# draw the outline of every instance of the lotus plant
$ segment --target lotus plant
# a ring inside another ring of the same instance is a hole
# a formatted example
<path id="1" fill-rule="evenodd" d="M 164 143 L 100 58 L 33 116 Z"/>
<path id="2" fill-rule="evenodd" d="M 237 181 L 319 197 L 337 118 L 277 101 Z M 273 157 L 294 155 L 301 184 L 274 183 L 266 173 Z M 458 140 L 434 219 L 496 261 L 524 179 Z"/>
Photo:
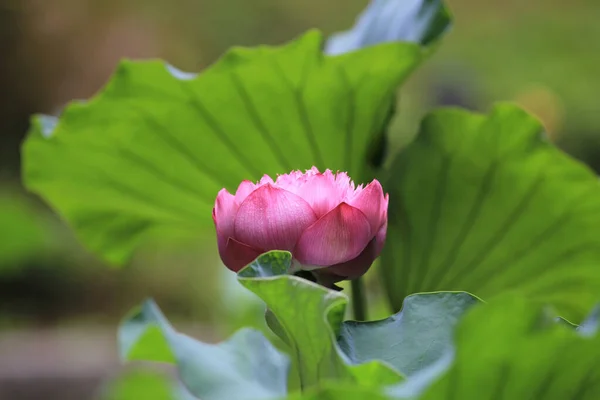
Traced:
<path id="1" fill-rule="evenodd" d="M 272 250 L 286 250 L 292 253 L 294 270 L 311 271 L 316 281 L 325 285 L 348 279 L 356 279 L 364 274 L 381 251 L 386 238 L 388 197 L 383 191 L 381 184 L 376 179 L 365 186 L 356 186 L 345 171 L 334 173 L 330 170 L 321 171 L 314 167 L 305 172 L 295 171 L 279 176 L 274 180 L 266 175 L 257 183 L 242 181 L 233 195 L 223 188 L 218 194 L 213 211 L 213 218 L 217 233 L 219 253 L 224 264 L 230 269 L 237 272 L 263 253 Z"/>

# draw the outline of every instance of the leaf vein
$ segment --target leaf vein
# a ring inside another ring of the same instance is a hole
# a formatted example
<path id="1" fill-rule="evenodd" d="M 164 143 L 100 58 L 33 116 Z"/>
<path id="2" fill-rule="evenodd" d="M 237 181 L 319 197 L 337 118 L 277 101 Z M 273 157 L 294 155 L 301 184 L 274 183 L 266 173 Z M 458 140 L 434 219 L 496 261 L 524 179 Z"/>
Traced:
<path id="1" fill-rule="evenodd" d="M 446 189 L 449 172 L 452 159 L 450 156 L 445 154 L 443 157 L 437 181 L 434 202 L 430 214 L 427 229 L 428 234 L 426 235 L 427 241 L 426 245 L 423 250 L 422 260 L 421 261 L 420 266 L 417 270 L 422 271 L 426 271 L 413 289 L 412 292 L 426 290 L 423 285 L 428 279 L 430 270 L 428 268 L 432 250 L 435 246 L 435 245 L 443 201 L 446 194 Z"/>
<path id="2" fill-rule="evenodd" d="M 255 127 L 268 145 L 280 164 L 284 171 L 291 171 L 293 168 L 284 155 L 286 154 L 278 147 L 276 142 L 266 126 L 263 122 L 252 100 L 238 76 L 235 72 L 231 72 L 230 77 L 236 89 L 244 103 L 246 110 L 252 121 Z"/>
<path id="3" fill-rule="evenodd" d="M 441 271 L 440 275 L 437 275 L 438 281 L 443 281 L 448 272 L 454 264 L 461 249 L 472 231 L 476 221 L 484 205 L 489 198 L 488 194 L 490 189 L 491 183 L 498 167 L 498 162 L 494 161 L 488 168 L 484 176 L 477 195 L 474 202 L 471 207 L 458 235 L 452 245 L 449 253 L 445 260 L 438 266 L 437 271 Z M 426 284 L 430 283 L 428 280 Z"/>
<path id="4" fill-rule="evenodd" d="M 277 73 L 287 85 L 290 91 L 292 91 L 294 100 L 301 124 L 303 128 L 313 155 L 320 168 L 325 168 L 326 164 L 321 153 L 311 124 L 303 97 L 303 88 L 308 77 L 308 60 L 304 61 L 300 83 L 297 87 L 288 79 L 280 65 L 276 61 L 271 58 L 268 58 Z"/>
<path id="5" fill-rule="evenodd" d="M 216 137 L 227 147 L 228 147 L 233 154 L 257 180 L 262 174 L 244 154 L 236 146 L 230 139 L 217 121 L 199 99 L 197 95 L 186 85 L 185 86 L 182 81 L 181 87 L 188 95 L 189 103 L 204 119 Z"/>
<path id="6" fill-rule="evenodd" d="M 458 279 L 467 271 L 473 271 L 476 266 L 481 264 L 502 241 L 514 226 L 523 212 L 524 212 L 532 199 L 538 192 L 540 186 L 544 181 L 544 175 L 538 173 L 538 176 L 520 201 L 506 219 L 502 225 L 487 242 L 469 263 L 466 263 L 464 267 L 458 270 L 448 282 L 441 282 L 440 287 L 452 287 L 456 284 Z M 471 280 L 478 274 L 470 272 L 469 277 Z M 465 284 L 468 280 L 462 283 L 465 289 L 469 286 Z"/>

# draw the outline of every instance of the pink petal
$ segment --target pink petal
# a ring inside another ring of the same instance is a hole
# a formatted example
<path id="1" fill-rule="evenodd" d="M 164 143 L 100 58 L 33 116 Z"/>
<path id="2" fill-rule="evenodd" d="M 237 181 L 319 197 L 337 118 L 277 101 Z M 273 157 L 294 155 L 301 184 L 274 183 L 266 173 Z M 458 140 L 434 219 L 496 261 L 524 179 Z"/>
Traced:
<path id="1" fill-rule="evenodd" d="M 235 272 L 237 272 L 244 267 L 256 259 L 262 252 L 259 250 L 242 243 L 232 238 L 228 238 L 223 252 L 220 251 L 221 259 L 226 267 Z"/>
<path id="2" fill-rule="evenodd" d="M 299 171 L 292 171 L 287 174 L 283 174 L 278 176 L 275 182 L 275 187 L 286 190 L 294 194 L 298 194 L 298 189 L 306 182 L 307 176 Z"/>
<path id="3" fill-rule="evenodd" d="M 252 247 L 266 250 L 293 250 L 298 239 L 304 230 L 318 219 L 309 204 L 297 195 L 282 189 L 277 188 L 270 184 L 265 184 L 251 193 L 239 207 L 234 224 L 234 238 Z"/>
<path id="4" fill-rule="evenodd" d="M 314 165 L 310 170 L 306 170 L 303 174 L 300 170 L 291 171 L 289 174 L 283 174 L 278 176 L 275 182 L 275 186 L 279 188 L 284 189 L 298 195 L 299 190 L 308 182 L 315 176 L 322 175 Z"/>
<path id="5" fill-rule="evenodd" d="M 341 277 L 341 280 L 355 279 L 361 276 L 368 271 L 373 262 L 377 257 L 377 250 L 376 239 L 374 238 L 361 253 L 360 255 L 353 259 L 321 270 L 316 270 L 312 273 L 317 273 L 321 271 Z"/>
<path id="6" fill-rule="evenodd" d="M 378 231 L 375 238 L 375 258 L 379 256 L 384 247 L 386 239 L 387 233 L 387 218 L 386 218 L 384 223 Z"/>
<path id="7" fill-rule="evenodd" d="M 293 254 L 298 261 L 307 266 L 330 266 L 350 260 L 356 257 L 362 252 L 373 237 L 368 220 L 361 211 L 345 203 L 342 203 L 335 208 L 305 230 L 300 238 Z"/>
<path id="8" fill-rule="evenodd" d="M 345 200 L 350 199 L 354 194 L 355 190 L 359 189 L 358 190 L 362 189 L 362 185 L 358 187 L 360 188 L 356 188 L 354 183 L 351 179 L 346 172 L 338 172 L 334 175 L 330 170 L 326 170 L 324 174 L 326 175 L 330 175 L 335 184 L 343 195 Z"/>
<path id="9" fill-rule="evenodd" d="M 235 201 L 235 197 L 229 193 L 226 189 L 222 189 L 218 193 L 213 210 L 213 220 L 216 228 L 219 252 L 223 252 L 228 238 L 234 234 L 234 222 L 238 207 L 238 203 Z"/>
<path id="10" fill-rule="evenodd" d="M 345 192 L 340 191 L 338 186 L 336 186 L 333 179 L 323 174 L 319 174 L 311 177 L 307 180 L 305 184 L 300 187 L 296 193 L 310 204 L 318 218 L 319 218 L 326 214 L 338 205 L 343 201 Z"/>
<path id="11" fill-rule="evenodd" d="M 389 196 L 386 192 L 382 206 L 382 222 L 387 225 L 388 215 Z"/>
<path id="12" fill-rule="evenodd" d="M 258 184 L 259 185 L 265 185 L 271 183 L 269 184 L 273 184 L 274 183 L 272 178 L 268 175 L 265 174 L 261 179 Z"/>
<path id="13" fill-rule="evenodd" d="M 247 180 L 243 180 L 240 184 L 235 194 L 235 200 L 238 205 L 242 203 L 249 194 L 257 188 L 257 186 L 252 182 Z"/>
<path id="14" fill-rule="evenodd" d="M 338 282 L 344 280 L 356 279 L 366 273 L 376 258 L 378 257 L 382 250 L 385 242 L 387 229 L 387 221 L 381 227 L 376 235 L 358 257 L 346 262 L 319 269 L 311 270 L 316 278 L 318 283 L 324 286 L 329 287 Z"/>
<path id="15" fill-rule="evenodd" d="M 369 221 L 373 233 L 376 232 L 382 224 L 384 222 L 387 208 L 387 201 L 384 195 L 382 185 L 376 180 L 374 180 L 369 184 L 355 197 L 350 200 L 349 204 L 363 212 Z"/>

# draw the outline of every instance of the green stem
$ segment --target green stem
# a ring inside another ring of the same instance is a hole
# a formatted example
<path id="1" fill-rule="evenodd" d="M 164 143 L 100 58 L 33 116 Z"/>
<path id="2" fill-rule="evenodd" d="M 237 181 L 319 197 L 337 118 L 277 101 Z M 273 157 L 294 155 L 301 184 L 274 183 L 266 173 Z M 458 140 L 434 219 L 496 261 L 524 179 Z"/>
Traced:
<path id="1" fill-rule="evenodd" d="M 352 299 L 353 315 L 355 320 L 360 321 L 365 321 L 367 318 L 366 301 L 363 282 L 361 278 L 359 278 L 351 281 L 351 291 Z"/>

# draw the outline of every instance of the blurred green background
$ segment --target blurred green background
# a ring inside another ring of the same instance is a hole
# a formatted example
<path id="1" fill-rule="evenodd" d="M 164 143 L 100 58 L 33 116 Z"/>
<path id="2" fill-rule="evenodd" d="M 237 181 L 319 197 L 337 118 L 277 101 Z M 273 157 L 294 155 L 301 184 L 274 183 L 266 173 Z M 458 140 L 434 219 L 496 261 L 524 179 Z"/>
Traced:
<path id="1" fill-rule="evenodd" d="M 350 28 L 357 14 L 366 6 L 367 0 L 219 0 L 0 0 L 0 399 L 95 399 L 100 383 L 115 374 L 118 364 L 114 335 L 119 318 L 145 297 L 154 296 L 164 311 L 183 330 L 205 340 L 217 340 L 244 324 L 259 324 L 262 311 L 259 304 L 235 286 L 234 278 L 219 262 L 213 235 L 200 239 L 192 246 L 160 246 L 141 250 L 128 268 L 118 270 L 104 265 L 80 246 L 70 230 L 38 199 L 26 194 L 19 182 L 19 148 L 32 113 L 56 114 L 67 100 L 90 98 L 106 81 L 120 58 L 163 58 L 183 70 L 200 71 L 233 45 L 280 44 L 315 26 L 328 34 Z M 437 105 L 457 105 L 484 112 L 493 101 L 515 101 L 540 118 L 551 141 L 600 171 L 600 39 L 600 2 L 596 0 L 507 0 L 500 2 L 447 0 L 456 20 L 453 29 L 436 52 L 400 92 L 399 114 L 393 123 L 391 144 L 396 152 L 413 137 L 423 113 Z M 378 295 L 376 280 L 369 281 L 377 316 L 385 316 L 386 309 Z"/>

